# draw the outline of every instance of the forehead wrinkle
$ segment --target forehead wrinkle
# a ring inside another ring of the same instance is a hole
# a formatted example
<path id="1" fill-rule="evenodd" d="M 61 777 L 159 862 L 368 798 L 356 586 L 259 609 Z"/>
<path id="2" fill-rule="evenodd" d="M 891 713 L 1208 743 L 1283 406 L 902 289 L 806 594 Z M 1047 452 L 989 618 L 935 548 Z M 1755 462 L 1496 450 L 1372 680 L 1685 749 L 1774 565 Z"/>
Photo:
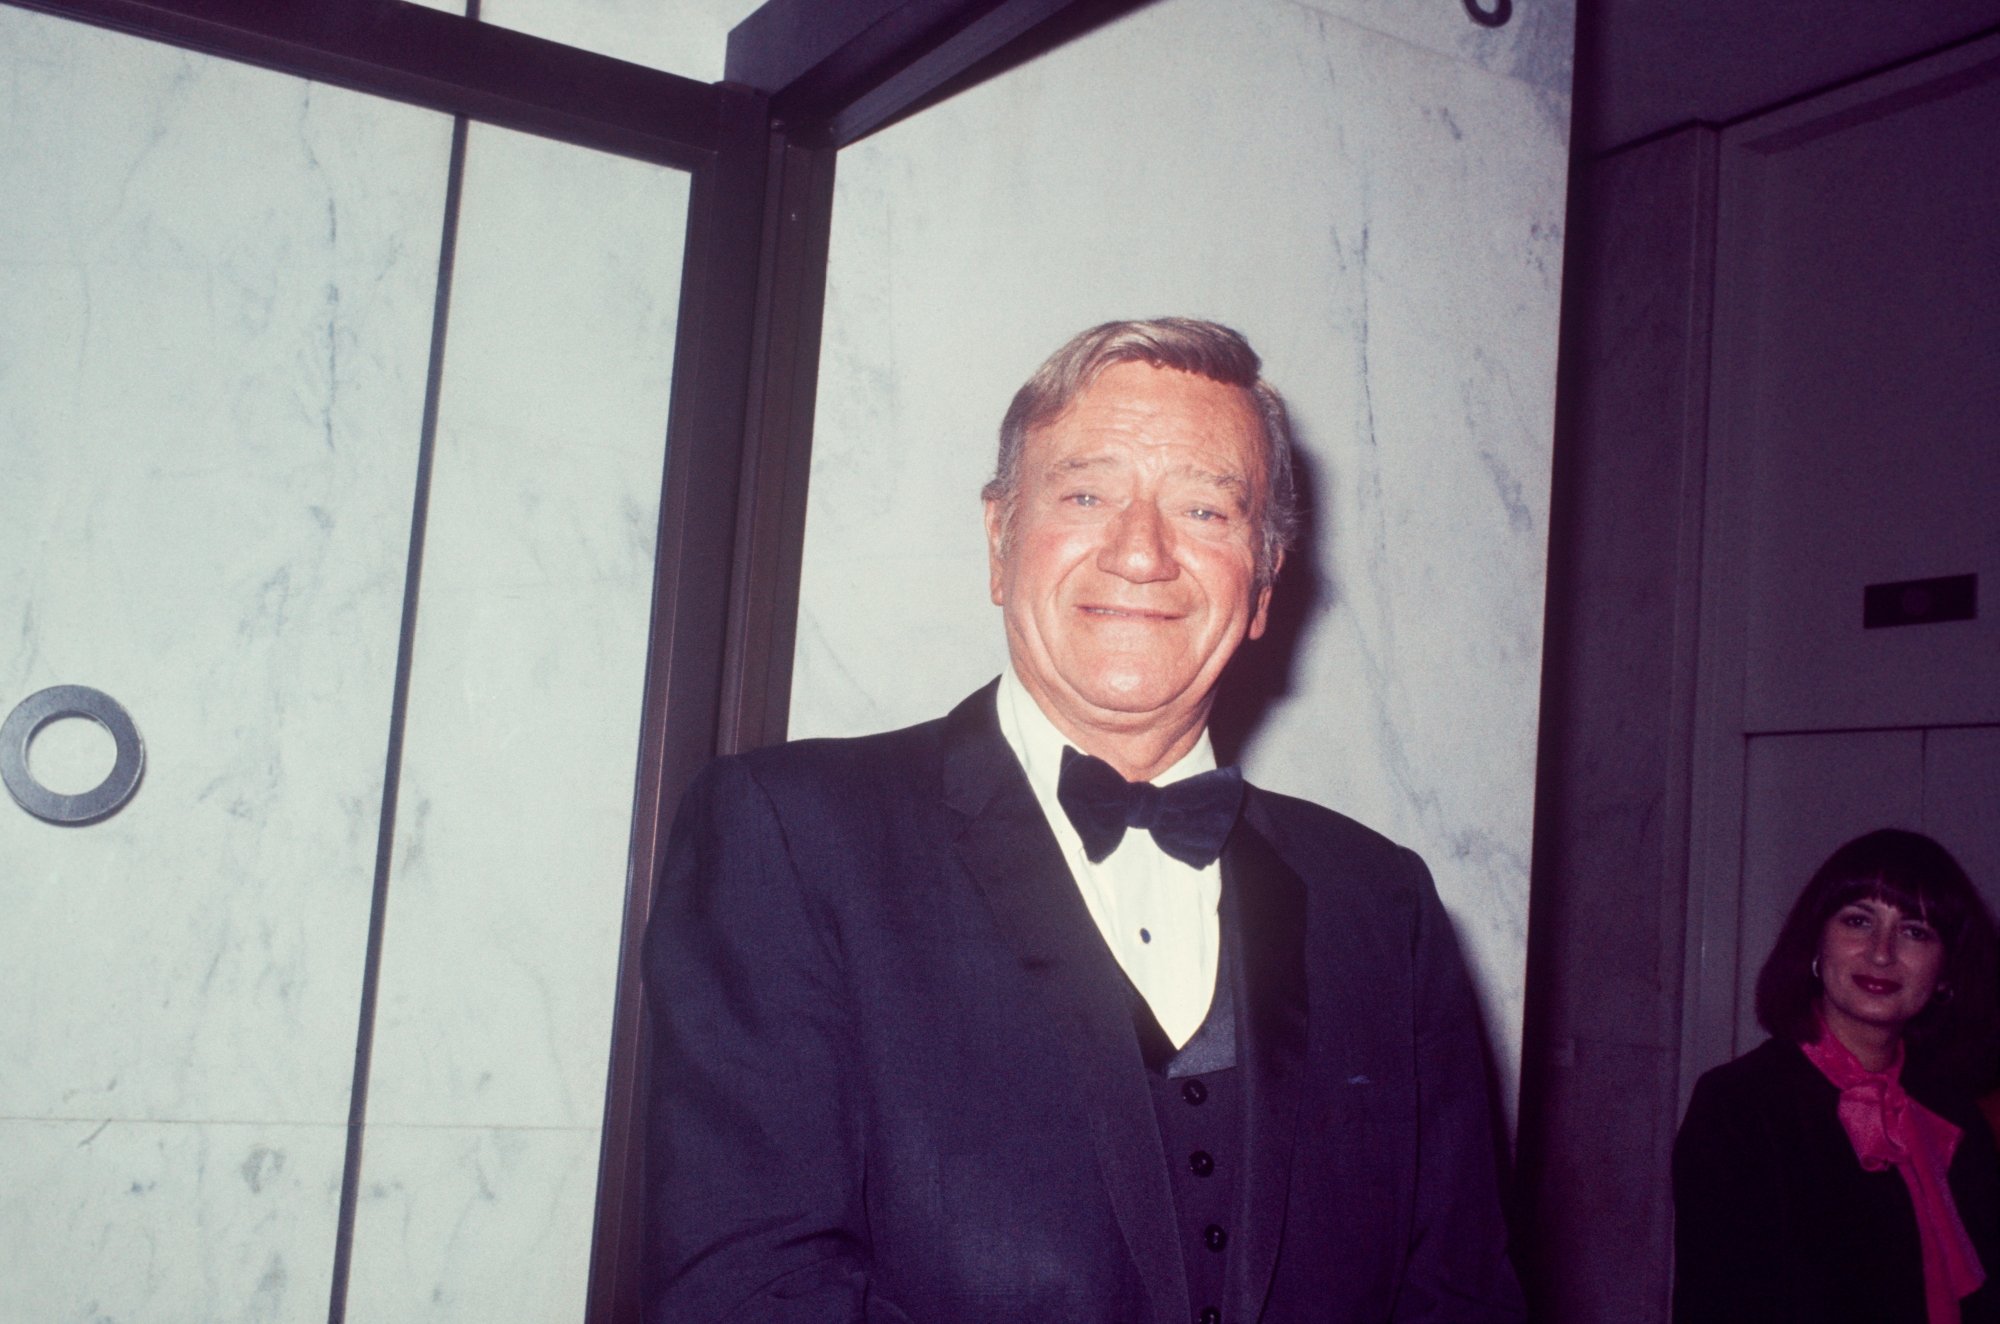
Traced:
<path id="1" fill-rule="evenodd" d="M 1193 463 L 1182 463 L 1165 470 L 1168 477 L 1190 480 L 1227 491 L 1247 500 L 1252 487 L 1245 475 L 1238 471 L 1209 469 Z M 1047 467 L 1048 473 L 1065 474 L 1116 467 L 1122 463 L 1121 458 L 1106 451 L 1078 456 L 1068 456 L 1052 461 Z"/>
<path id="2" fill-rule="evenodd" d="M 1068 456 L 1051 462 L 1047 470 L 1052 473 L 1063 474 L 1073 473 L 1091 469 L 1111 467 L 1116 461 L 1109 453 L 1100 452 L 1081 456 Z"/>

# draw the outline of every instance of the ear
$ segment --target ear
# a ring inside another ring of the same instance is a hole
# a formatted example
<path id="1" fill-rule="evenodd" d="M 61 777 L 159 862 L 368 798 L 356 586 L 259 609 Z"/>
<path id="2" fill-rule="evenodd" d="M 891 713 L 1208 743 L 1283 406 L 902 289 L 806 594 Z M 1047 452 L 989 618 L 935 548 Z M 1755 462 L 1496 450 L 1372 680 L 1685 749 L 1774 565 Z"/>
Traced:
<path id="1" fill-rule="evenodd" d="M 1004 588 L 1005 557 L 1003 551 L 1005 516 L 1004 504 L 1000 500 L 989 498 L 984 501 L 984 521 L 989 553 L 989 595 L 993 605 L 1004 606 L 1005 597 Z"/>
<path id="2" fill-rule="evenodd" d="M 1273 566 L 1271 577 L 1273 584 L 1268 584 L 1259 590 L 1256 595 L 1254 612 L 1247 631 L 1247 639 L 1254 640 L 1261 638 L 1265 633 L 1268 623 L 1268 610 L 1273 591 L 1273 585 L 1283 566 L 1284 554 L 1280 551 Z"/>

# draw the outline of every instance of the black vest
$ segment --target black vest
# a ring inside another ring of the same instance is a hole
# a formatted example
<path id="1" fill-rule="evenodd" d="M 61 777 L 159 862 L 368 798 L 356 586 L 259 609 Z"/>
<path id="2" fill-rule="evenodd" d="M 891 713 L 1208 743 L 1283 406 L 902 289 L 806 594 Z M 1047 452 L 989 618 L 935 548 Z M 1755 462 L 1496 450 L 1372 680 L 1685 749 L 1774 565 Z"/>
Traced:
<path id="1" fill-rule="evenodd" d="M 1222 927 L 1216 986 L 1207 1017 L 1186 1044 L 1177 1052 L 1136 988 L 1132 993 L 1133 1018 L 1167 1160 L 1195 1324 L 1220 1324 L 1227 1260 L 1239 1219 L 1236 1195 L 1242 1159 L 1242 1106 L 1240 1074 L 1236 1068 L 1236 1027 L 1234 1003 L 1238 955 L 1229 924 Z"/>

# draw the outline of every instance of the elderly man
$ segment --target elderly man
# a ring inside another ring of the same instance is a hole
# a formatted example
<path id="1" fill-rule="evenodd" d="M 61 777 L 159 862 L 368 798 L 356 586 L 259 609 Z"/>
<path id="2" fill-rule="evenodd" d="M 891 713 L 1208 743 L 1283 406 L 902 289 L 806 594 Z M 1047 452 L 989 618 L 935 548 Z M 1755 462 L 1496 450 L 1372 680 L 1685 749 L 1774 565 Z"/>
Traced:
<path id="1" fill-rule="evenodd" d="M 649 1156 L 658 1273 L 654 1324 L 694 1321 L 1195 1321 L 1491 1321 L 1521 1316 L 1496 1195 L 1496 1149 L 1472 993 L 1426 869 L 1415 855 L 1332 811 L 1257 789 L 1216 765 L 1205 727 L 1221 674 L 1240 645 L 1260 635 L 1296 512 L 1285 410 L 1241 336 L 1211 322 L 1165 319 L 1095 327 L 1056 353 L 1018 393 L 1002 426 L 998 473 L 984 494 L 993 601 L 1003 610 L 1009 670 L 938 721 L 863 739 L 803 742 L 716 762 L 689 791 L 677 819 L 648 937 L 646 980 L 658 1030 Z"/>

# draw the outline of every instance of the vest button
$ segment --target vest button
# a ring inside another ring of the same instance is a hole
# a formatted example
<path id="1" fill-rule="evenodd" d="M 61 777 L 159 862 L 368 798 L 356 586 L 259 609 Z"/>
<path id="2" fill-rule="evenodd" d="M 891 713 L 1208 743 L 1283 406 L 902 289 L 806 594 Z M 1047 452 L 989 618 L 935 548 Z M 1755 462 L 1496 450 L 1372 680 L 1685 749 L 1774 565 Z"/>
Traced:
<path id="1" fill-rule="evenodd" d="M 1211 1175 L 1215 1167 L 1213 1157 L 1205 1151 L 1196 1150 L 1189 1157 L 1189 1168 L 1196 1177 L 1207 1177 Z"/>
<path id="2" fill-rule="evenodd" d="M 1181 1090 L 1182 1096 L 1188 1104 L 1198 1106 L 1204 1102 L 1208 1093 L 1205 1085 L 1199 1079 L 1189 1079 L 1183 1083 Z"/>
<path id="3" fill-rule="evenodd" d="M 1224 1249 L 1227 1241 L 1227 1234 L 1221 1226 L 1216 1224 L 1209 1224 L 1203 1232 L 1203 1242 L 1211 1251 L 1220 1252 Z"/>
<path id="4" fill-rule="evenodd" d="M 1221 1314 L 1218 1308 L 1211 1306 L 1203 1308 L 1196 1317 L 1196 1324 L 1221 1324 Z"/>

